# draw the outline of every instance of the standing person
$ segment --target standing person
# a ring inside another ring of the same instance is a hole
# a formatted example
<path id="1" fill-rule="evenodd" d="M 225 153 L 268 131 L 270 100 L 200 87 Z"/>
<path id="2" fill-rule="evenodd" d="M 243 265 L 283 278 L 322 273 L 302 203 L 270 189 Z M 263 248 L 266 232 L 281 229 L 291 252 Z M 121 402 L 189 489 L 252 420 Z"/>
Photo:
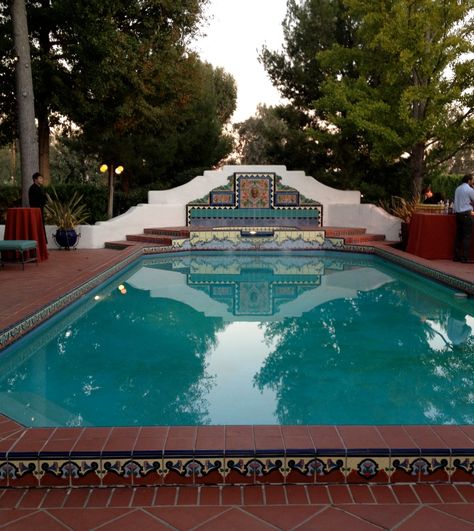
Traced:
<path id="1" fill-rule="evenodd" d="M 45 227 L 44 226 L 45 222 L 44 215 L 44 208 L 47 202 L 46 194 L 43 189 L 43 184 L 44 178 L 39 172 L 35 172 L 32 177 L 33 183 L 28 190 L 29 204 L 31 208 L 40 208 L 45 236 L 46 237 Z"/>
<path id="2" fill-rule="evenodd" d="M 455 189 L 454 206 L 454 210 L 456 217 L 456 232 L 454 254 L 453 261 L 468 262 L 469 258 L 472 233 L 472 213 L 474 202 L 474 190 L 472 186 L 474 179 L 474 174 L 467 174 L 463 176 L 462 183 Z"/>

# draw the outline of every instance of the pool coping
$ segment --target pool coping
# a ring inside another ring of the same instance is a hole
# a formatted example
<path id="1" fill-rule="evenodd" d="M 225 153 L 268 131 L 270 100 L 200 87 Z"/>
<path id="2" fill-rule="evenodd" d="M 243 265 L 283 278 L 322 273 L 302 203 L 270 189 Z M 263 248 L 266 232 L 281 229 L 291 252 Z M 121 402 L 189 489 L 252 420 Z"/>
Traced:
<path id="1" fill-rule="evenodd" d="M 53 487 L 215 484 L 361 483 L 454 482 L 474 482 L 474 425 L 438 426 L 278 426 L 177 426 L 86 428 L 27 428 L 0 413 L 0 487 Z M 7 346 L 130 264 L 142 255 L 171 252 L 161 247 L 146 246 L 137 250 L 107 269 L 0 333 L 0 348 Z M 374 254 L 474 296 L 474 284 L 373 245 L 345 245 L 340 251 Z"/>

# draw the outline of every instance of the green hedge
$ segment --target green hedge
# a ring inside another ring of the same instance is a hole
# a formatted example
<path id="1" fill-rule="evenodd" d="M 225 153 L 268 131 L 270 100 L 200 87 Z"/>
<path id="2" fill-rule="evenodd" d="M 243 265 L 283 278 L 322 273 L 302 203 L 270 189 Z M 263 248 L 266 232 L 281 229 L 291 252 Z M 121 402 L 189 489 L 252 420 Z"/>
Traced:
<path id="1" fill-rule="evenodd" d="M 107 211 L 108 191 L 106 187 L 94 184 L 75 184 L 58 184 L 54 186 L 59 198 L 65 200 L 69 198 L 76 192 L 83 197 L 83 201 L 86 205 L 89 213 L 89 224 L 93 224 L 98 221 L 102 221 L 107 219 Z M 131 191 L 127 194 L 119 190 L 114 193 L 114 216 L 124 213 L 130 208 L 140 203 L 146 203 L 148 200 L 147 194 L 149 189 L 142 188 L 138 188 Z M 21 187 L 13 185 L 0 185 L 0 225 L 5 223 L 7 208 L 21 206 Z M 51 187 L 44 187 L 47 193 L 51 191 Z"/>

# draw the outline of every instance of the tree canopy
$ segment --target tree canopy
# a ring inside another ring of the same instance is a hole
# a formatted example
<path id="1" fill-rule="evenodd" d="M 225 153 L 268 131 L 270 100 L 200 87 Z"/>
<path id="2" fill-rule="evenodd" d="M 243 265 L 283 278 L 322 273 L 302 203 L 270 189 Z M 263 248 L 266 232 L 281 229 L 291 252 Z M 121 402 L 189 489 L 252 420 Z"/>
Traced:
<path id="1" fill-rule="evenodd" d="M 304 129 L 314 140 L 314 150 L 322 152 L 319 160 L 325 160 L 324 167 L 312 172 L 316 177 L 344 187 L 352 183 L 379 184 L 391 175 L 396 177 L 400 189 L 406 181 L 414 191 L 419 191 L 425 173 L 455 155 L 457 151 L 474 145 L 474 71 L 473 1 L 444 0 L 440 2 L 400 0 L 385 1 L 381 0 L 289 0 L 284 27 L 285 44 L 282 52 L 274 52 L 264 48 L 261 54 L 262 61 L 273 83 L 291 103 L 308 117 L 309 125 Z M 396 184 L 386 184 L 396 190 Z"/>
<path id="2" fill-rule="evenodd" d="M 48 175 L 50 127 L 61 125 L 79 148 L 103 161 L 112 160 L 125 164 L 127 179 L 135 183 L 157 181 L 164 176 L 177 174 L 193 165 L 207 167 L 214 165 L 230 150 L 229 140 L 221 130 L 235 108 L 236 96 L 235 82 L 228 74 L 201 61 L 197 55 L 189 50 L 189 44 L 203 23 L 203 8 L 208 0 L 49 0 L 31 1 L 27 2 L 34 78 L 36 115 L 38 122 L 40 153 L 40 171 Z M 0 76 L 0 106 L 3 140 L 12 139 L 11 108 L 11 65 L 4 59 Z M 0 46 L 7 51 L 11 40 L 10 19 L 6 10 L 7 2 L 0 2 Z M 197 146 L 199 157 L 190 156 L 189 145 Z"/>

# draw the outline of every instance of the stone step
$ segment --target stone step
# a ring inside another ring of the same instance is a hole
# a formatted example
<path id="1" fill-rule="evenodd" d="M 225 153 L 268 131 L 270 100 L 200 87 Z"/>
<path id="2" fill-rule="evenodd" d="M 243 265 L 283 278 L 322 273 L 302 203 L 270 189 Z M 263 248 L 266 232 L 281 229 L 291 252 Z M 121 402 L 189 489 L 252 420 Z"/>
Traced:
<path id="1" fill-rule="evenodd" d="M 189 228 L 185 227 L 178 227 L 174 228 L 144 228 L 144 234 L 167 236 L 171 237 L 180 238 L 188 238 L 190 233 Z"/>
<path id="2" fill-rule="evenodd" d="M 143 234 L 131 235 L 126 235 L 126 240 L 129 242 L 149 243 L 160 246 L 171 246 L 173 239 L 189 238 L 190 230 L 209 230 L 209 227 L 165 227 L 163 228 L 145 228 Z M 381 241 L 385 239 L 384 235 L 372 234 L 367 234 L 365 228 L 349 227 L 351 228 L 337 227 L 321 227 L 315 230 L 324 230 L 326 238 L 343 238 L 346 244 L 361 244 L 372 241 Z"/>
<path id="3" fill-rule="evenodd" d="M 370 234 L 366 234 L 358 235 L 344 237 L 345 244 L 360 244 L 369 242 L 374 241 L 384 241 L 386 236 L 378 234 Z"/>
<path id="4" fill-rule="evenodd" d="M 105 242 L 104 247 L 110 249 L 119 250 L 123 250 L 131 247 L 135 244 L 134 243 L 130 241 L 112 241 L 108 242 Z"/>
<path id="5" fill-rule="evenodd" d="M 127 241 L 153 243 L 154 245 L 169 246 L 172 244 L 172 237 L 154 234 L 150 234 L 146 233 L 147 234 L 131 235 L 126 236 Z"/>
<path id="6" fill-rule="evenodd" d="M 366 228 L 348 227 L 349 228 L 341 227 L 321 227 L 325 232 L 326 237 L 342 237 L 356 235 L 362 235 L 366 233 Z"/>

